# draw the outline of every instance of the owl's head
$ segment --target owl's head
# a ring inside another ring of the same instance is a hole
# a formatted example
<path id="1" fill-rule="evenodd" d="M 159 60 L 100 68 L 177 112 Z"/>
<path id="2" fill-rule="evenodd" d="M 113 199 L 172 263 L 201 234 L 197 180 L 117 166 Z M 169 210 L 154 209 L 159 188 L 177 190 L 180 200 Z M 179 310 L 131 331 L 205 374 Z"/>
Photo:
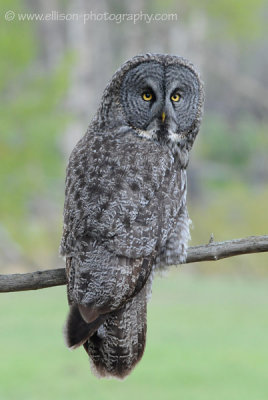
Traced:
<path id="1" fill-rule="evenodd" d="M 137 56 L 126 62 L 115 74 L 105 90 L 97 117 L 98 122 L 101 129 L 110 128 L 120 128 L 131 127 L 138 135 L 167 144 L 172 147 L 183 146 L 191 147 L 199 128 L 202 116 L 204 96 L 202 83 L 198 74 L 192 64 L 181 57 L 157 54 L 148 54 Z"/>

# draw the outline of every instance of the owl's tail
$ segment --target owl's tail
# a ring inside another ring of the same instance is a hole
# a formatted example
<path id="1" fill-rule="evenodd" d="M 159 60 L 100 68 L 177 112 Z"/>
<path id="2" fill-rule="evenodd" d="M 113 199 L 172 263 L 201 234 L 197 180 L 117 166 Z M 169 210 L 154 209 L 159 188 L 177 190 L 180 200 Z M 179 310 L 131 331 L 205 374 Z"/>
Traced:
<path id="1" fill-rule="evenodd" d="M 150 278 L 144 288 L 121 309 L 110 314 L 110 315 L 93 335 L 84 343 L 84 347 L 90 357 L 92 370 L 97 377 L 115 377 L 121 379 L 127 376 L 142 357 L 145 347 L 147 323 L 146 324 L 147 303 L 148 285 L 151 285 Z"/>

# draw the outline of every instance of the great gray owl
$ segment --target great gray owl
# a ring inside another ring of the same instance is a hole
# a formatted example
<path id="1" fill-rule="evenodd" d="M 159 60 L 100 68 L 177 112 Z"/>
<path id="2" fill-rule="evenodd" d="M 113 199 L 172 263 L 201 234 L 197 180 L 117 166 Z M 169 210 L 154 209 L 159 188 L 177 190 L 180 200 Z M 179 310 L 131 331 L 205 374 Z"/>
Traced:
<path id="1" fill-rule="evenodd" d="M 201 123 L 203 103 L 203 87 L 198 74 L 191 63 L 178 56 L 155 54 L 138 55 L 126 62 L 114 75 L 104 91 L 100 106 L 85 135 L 78 143 L 71 154 L 67 170 L 64 212 L 64 228 L 61 246 L 61 254 L 66 257 L 66 267 L 68 282 L 68 298 L 70 309 L 65 328 L 67 347 L 74 348 L 83 345 L 90 358 L 93 372 L 99 377 L 110 376 L 121 378 L 127 376 L 143 355 L 146 338 L 146 311 L 154 271 L 167 265 L 182 263 L 186 257 L 189 234 L 189 220 L 186 204 L 186 171 L 189 153 Z"/>

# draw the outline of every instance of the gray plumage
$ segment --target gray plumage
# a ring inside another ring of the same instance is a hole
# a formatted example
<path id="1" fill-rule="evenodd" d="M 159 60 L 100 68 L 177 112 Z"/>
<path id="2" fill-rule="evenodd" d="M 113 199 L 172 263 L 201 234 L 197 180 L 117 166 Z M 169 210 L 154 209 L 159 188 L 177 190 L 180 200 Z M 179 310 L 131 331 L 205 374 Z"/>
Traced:
<path id="1" fill-rule="evenodd" d="M 189 220 L 186 204 L 186 171 L 189 153 L 201 123 L 203 103 L 203 87 L 198 74 L 191 63 L 178 56 L 145 54 L 127 61 L 115 74 L 105 89 L 100 106 L 84 137 L 79 141 L 71 154 L 67 170 L 64 212 L 64 228 L 61 246 L 61 254 L 66 257 L 66 268 L 68 280 L 68 297 L 70 308 L 65 330 L 67 346 L 73 348 L 83 345 L 90 358 L 93 371 L 99 376 L 111 376 L 122 378 L 129 374 L 143 354 L 146 337 L 146 306 L 151 290 L 153 272 L 168 265 L 182 263 L 186 257 L 189 234 Z"/>

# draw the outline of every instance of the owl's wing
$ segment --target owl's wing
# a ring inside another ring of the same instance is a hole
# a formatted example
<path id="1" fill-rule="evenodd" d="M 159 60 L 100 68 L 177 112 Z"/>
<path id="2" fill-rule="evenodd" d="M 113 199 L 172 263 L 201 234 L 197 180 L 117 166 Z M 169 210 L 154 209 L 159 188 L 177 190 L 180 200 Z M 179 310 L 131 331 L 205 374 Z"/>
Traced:
<path id="1" fill-rule="evenodd" d="M 180 168 L 175 165 L 173 155 L 159 145 L 139 138 L 132 133 L 128 134 L 122 135 L 86 135 L 76 148 L 71 157 L 67 173 L 65 209 L 65 228 L 61 248 L 62 254 L 66 255 L 69 265 L 69 277 L 68 282 L 69 300 L 71 304 L 77 304 L 82 318 L 80 322 L 90 324 L 86 327 L 90 332 L 99 317 L 119 309 L 140 291 L 150 275 L 157 251 L 166 241 L 175 224 L 180 208 L 181 189 Z M 78 314 L 72 308 L 67 324 L 67 342 L 72 346 L 82 343 L 87 337 L 76 338 L 76 343 L 71 342 L 70 333 Z"/>
<path id="2" fill-rule="evenodd" d="M 65 227 L 61 245 L 61 253 L 66 256 L 83 252 L 86 248 L 89 241 L 96 241 L 103 244 L 106 248 L 120 256 L 131 258 L 138 258 L 150 255 L 157 248 L 161 248 L 174 228 L 181 208 L 185 185 L 180 167 L 169 150 L 157 142 L 138 137 L 135 133 L 93 134 L 89 132 L 78 144 L 71 155 L 67 171 L 64 221 Z"/>
<path id="3" fill-rule="evenodd" d="M 146 282 L 151 272 L 153 264 L 155 258 L 153 254 L 149 257 L 144 257 L 136 259 L 131 259 L 124 256 L 118 256 L 97 242 L 88 242 L 86 252 L 80 253 L 75 256 L 67 258 L 68 270 L 67 274 L 68 278 L 68 295 L 70 304 L 78 304 L 79 311 L 85 321 L 89 323 L 96 320 L 99 316 L 110 312 L 120 308 L 127 301 L 138 293 L 142 288 Z"/>

